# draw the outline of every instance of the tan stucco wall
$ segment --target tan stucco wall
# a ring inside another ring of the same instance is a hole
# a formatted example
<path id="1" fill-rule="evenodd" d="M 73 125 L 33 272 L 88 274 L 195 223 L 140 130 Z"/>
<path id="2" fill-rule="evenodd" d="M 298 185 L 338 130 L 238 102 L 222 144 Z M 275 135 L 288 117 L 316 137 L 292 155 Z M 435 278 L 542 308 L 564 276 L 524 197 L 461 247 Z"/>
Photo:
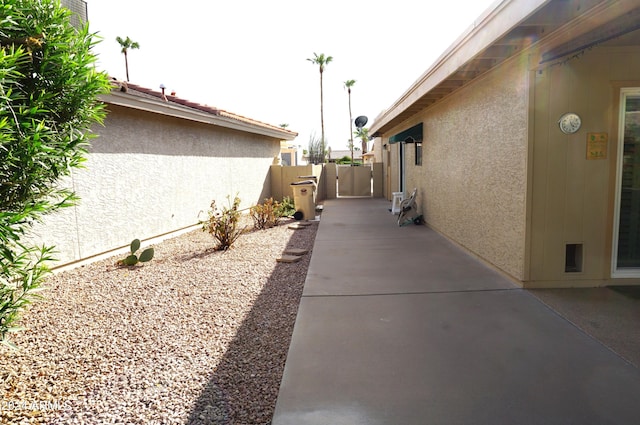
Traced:
<path id="1" fill-rule="evenodd" d="M 611 254 L 617 149 L 618 102 L 619 88 L 623 86 L 640 86 L 640 47 L 595 47 L 577 58 L 543 69 L 536 73 L 535 106 L 531 240 L 531 279 L 527 286 L 597 286 L 611 284 Z M 609 137 L 608 158 L 603 160 L 586 160 L 586 138 L 589 132 L 607 133 Z M 565 247 L 567 243 L 583 244 L 583 271 L 578 273 L 565 273 Z M 576 112 L 582 117 L 582 127 L 576 134 L 567 136 L 560 132 L 557 123 L 559 117 L 566 112 Z"/>
<path id="2" fill-rule="evenodd" d="M 269 169 L 280 148 L 280 140 L 257 135 L 111 105 L 104 127 L 96 126 L 93 131 L 101 136 L 93 140 L 85 169 L 73 172 L 72 184 L 81 199 L 79 206 L 67 209 L 47 219 L 44 226 L 36 227 L 36 239 L 56 246 L 62 264 L 89 257 L 127 245 L 135 238 L 146 239 L 197 224 L 199 218 L 205 218 L 211 202 L 214 198 L 219 205 L 227 205 L 226 195 L 238 195 L 242 201 L 242 207 L 246 208 L 269 196 L 271 191 Z"/>
<path id="3" fill-rule="evenodd" d="M 515 278 L 523 279 L 525 266 L 527 146 L 528 136 L 527 132 L 529 81 L 526 63 L 511 61 L 485 77 L 458 91 L 449 98 L 390 131 L 385 139 L 420 122 L 424 124 L 423 166 L 415 166 L 414 144 L 406 144 L 406 192 L 417 186 L 419 208 L 430 226 Z M 390 180 L 394 192 L 398 186 L 398 144 L 392 144 L 391 148 L 392 174 Z"/>
<path id="4" fill-rule="evenodd" d="M 324 179 L 324 166 L 321 164 L 314 165 L 310 164 L 307 165 L 289 166 L 271 165 L 271 190 L 273 198 L 278 201 L 282 201 L 285 196 L 293 199 L 294 192 L 291 183 L 302 181 L 311 179 L 305 177 L 315 176 L 317 182 L 316 193 L 316 201 L 324 200 L 324 193 L 326 192 Z"/>

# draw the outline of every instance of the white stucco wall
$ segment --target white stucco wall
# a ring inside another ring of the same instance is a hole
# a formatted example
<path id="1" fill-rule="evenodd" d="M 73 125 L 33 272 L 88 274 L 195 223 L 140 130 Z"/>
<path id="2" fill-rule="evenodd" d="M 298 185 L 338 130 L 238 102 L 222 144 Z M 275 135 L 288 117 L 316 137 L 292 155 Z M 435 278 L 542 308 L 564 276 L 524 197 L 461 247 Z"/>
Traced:
<path id="1" fill-rule="evenodd" d="M 94 131 L 100 136 L 93 140 L 85 169 L 74 171 L 70 182 L 81 199 L 78 206 L 66 209 L 46 219 L 45 224 L 34 229 L 37 241 L 56 246 L 60 265 L 96 255 L 127 245 L 135 238 L 147 239 L 197 224 L 200 217 L 204 218 L 212 200 L 227 206 L 226 195 L 240 196 L 244 209 L 270 196 L 269 170 L 274 157 L 278 155 L 281 140 L 258 135 L 112 105 L 104 126 L 95 126 Z"/>
<path id="2" fill-rule="evenodd" d="M 423 166 L 415 166 L 413 144 L 406 144 L 406 187 L 408 191 L 415 187 L 419 189 L 418 200 L 428 224 L 456 242 L 518 279 L 523 279 L 525 264 L 528 119 L 529 92 L 528 69 L 524 62 L 511 61 L 453 95 L 448 99 L 425 111 L 388 134 L 392 135 L 420 122 L 424 122 Z M 391 149 L 397 154 L 397 147 Z"/>

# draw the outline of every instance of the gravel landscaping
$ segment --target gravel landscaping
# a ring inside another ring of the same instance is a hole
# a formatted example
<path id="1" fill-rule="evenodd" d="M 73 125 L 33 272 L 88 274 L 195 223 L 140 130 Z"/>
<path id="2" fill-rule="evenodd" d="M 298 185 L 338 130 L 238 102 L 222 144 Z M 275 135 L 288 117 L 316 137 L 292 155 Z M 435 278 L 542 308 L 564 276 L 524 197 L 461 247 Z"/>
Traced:
<path id="1" fill-rule="evenodd" d="M 246 233 L 226 252 L 213 251 L 214 241 L 209 234 L 196 230 L 155 245 L 155 259 L 141 266 L 123 267 L 116 265 L 119 256 L 55 274 L 48 278 L 45 299 L 32 305 L 23 317 L 22 324 L 26 329 L 12 338 L 20 350 L 0 349 L 0 372 L 3 397 L 0 403 L 0 423 L 13 424 L 270 424 L 317 228 L 317 221 L 302 230 L 291 230 L 286 222 L 274 228 Z M 310 249 L 297 264 L 276 262 L 286 247 Z"/>

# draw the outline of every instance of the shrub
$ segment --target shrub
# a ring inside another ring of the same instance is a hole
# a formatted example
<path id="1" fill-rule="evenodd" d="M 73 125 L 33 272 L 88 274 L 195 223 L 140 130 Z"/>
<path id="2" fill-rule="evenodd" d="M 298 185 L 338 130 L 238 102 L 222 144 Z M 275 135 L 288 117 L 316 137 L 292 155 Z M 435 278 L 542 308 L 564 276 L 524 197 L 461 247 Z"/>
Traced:
<path id="1" fill-rule="evenodd" d="M 78 200 L 72 191 L 61 187 L 60 179 L 68 176 L 84 162 L 91 124 L 104 120 L 104 109 L 97 96 L 110 90 L 107 75 L 95 70 L 96 57 L 90 51 L 95 42 L 87 26 L 77 30 L 70 23 L 71 11 L 61 8 L 57 0 L 4 0 L 0 5 L 0 182 L 0 298 L 0 342 L 13 346 L 8 340 L 8 333 L 15 330 L 19 314 L 31 300 L 37 298 L 36 293 L 48 271 L 46 263 L 52 260 L 53 247 L 37 247 L 27 242 L 32 224 L 60 208 L 73 205 Z"/>
<path id="2" fill-rule="evenodd" d="M 273 200 L 273 198 L 267 198 L 263 204 L 258 204 L 250 208 L 250 214 L 253 220 L 255 229 L 261 230 L 274 227 L 278 224 L 281 216 L 279 215 L 280 207 L 278 202 Z"/>
<path id="3" fill-rule="evenodd" d="M 31 302 L 42 297 L 38 293 L 41 289 L 40 284 L 49 272 L 46 262 L 53 260 L 51 247 L 32 248 L 24 247 L 17 255 L 14 250 L 6 246 L 1 246 L 0 297 L 0 331 L 2 335 L 2 344 L 15 348 L 14 344 L 9 340 L 9 334 L 23 329 L 17 325 L 21 313 Z"/>
<path id="4" fill-rule="evenodd" d="M 279 217 L 291 217 L 296 211 L 294 201 L 289 197 L 284 197 L 282 201 L 278 205 L 277 213 Z"/>
<path id="5" fill-rule="evenodd" d="M 325 146 L 321 138 L 316 138 L 314 133 L 309 138 L 307 154 L 308 162 L 312 164 L 320 164 L 325 162 L 326 154 L 328 152 L 322 150 Z"/>
<path id="6" fill-rule="evenodd" d="M 203 231 L 209 232 L 217 242 L 215 250 L 226 250 L 230 248 L 246 229 L 244 228 L 239 228 L 239 222 L 240 216 L 239 207 L 241 202 L 237 195 L 231 204 L 230 196 L 226 196 L 230 207 L 223 207 L 222 210 L 218 210 L 215 200 L 212 201 L 210 210 L 208 213 L 208 219 L 200 222 L 203 226 Z"/>

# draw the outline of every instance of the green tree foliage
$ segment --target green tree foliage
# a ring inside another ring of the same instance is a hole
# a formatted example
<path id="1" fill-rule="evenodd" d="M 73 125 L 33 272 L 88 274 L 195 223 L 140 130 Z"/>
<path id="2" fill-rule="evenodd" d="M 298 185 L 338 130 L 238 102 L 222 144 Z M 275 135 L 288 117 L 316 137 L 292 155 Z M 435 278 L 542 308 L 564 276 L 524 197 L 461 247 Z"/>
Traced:
<path id="1" fill-rule="evenodd" d="M 347 156 L 343 156 L 342 158 L 336 160 L 336 163 L 339 164 L 352 164 L 353 162 L 353 156 L 351 157 Z"/>
<path id="2" fill-rule="evenodd" d="M 139 43 L 131 40 L 128 36 L 124 39 L 118 36 L 115 40 L 120 44 L 121 48 L 121 53 L 123 53 L 125 61 L 126 77 L 128 83 L 129 80 L 128 56 L 128 51 L 131 49 L 139 49 L 140 47 Z"/>
<path id="3" fill-rule="evenodd" d="M 72 191 L 61 187 L 60 179 L 70 175 L 72 169 L 81 166 L 91 134 L 87 131 L 93 122 L 102 122 L 104 115 L 103 105 L 97 100 L 97 95 L 109 91 L 108 77 L 94 69 L 96 59 L 91 50 L 95 42 L 87 27 L 76 29 L 70 25 L 70 11 L 61 7 L 58 0 L 4 0 L 0 5 L 0 340 L 9 346 L 8 333 L 16 329 L 16 323 L 22 310 L 36 297 L 36 292 L 48 270 L 46 264 L 52 257 L 53 247 L 35 247 L 28 243 L 29 230 L 34 222 L 63 207 L 73 205 L 77 198 Z"/>
<path id="4" fill-rule="evenodd" d="M 365 127 L 361 128 L 359 128 L 356 132 L 352 133 L 357 137 L 361 139 L 362 149 L 363 154 L 367 152 L 368 147 L 368 143 L 370 139 L 369 133 L 369 129 Z"/>

